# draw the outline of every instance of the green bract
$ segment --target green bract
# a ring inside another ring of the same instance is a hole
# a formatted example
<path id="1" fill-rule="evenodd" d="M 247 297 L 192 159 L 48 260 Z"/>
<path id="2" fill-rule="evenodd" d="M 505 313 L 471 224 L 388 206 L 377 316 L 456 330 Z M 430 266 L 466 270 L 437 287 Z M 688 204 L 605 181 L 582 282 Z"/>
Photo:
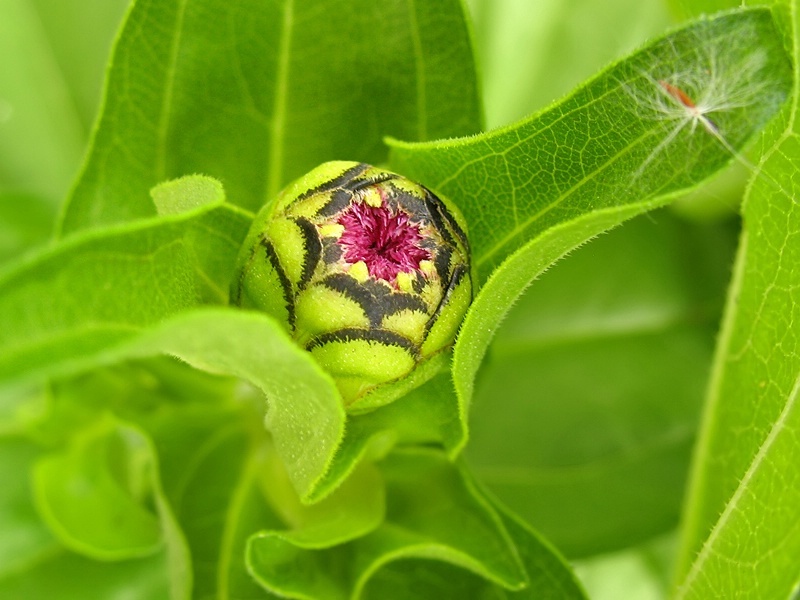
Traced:
<path id="1" fill-rule="evenodd" d="M 347 405 L 351 404 L 379 385 L 405 377 L 420 363 L 450 346 L 472 298 L 469 251 L 463 218 L 455 208 L 424 187 L 391 172 L 362 163 L 336 161 L 323 164 L 287 187 L 272 206 L 265 206 L 254 221 L 238 260 L 239 276 L 234 285 L 233 300 L 242 306 L 263 310 L 284 322 L 294 338 L 332 375 Z"/>

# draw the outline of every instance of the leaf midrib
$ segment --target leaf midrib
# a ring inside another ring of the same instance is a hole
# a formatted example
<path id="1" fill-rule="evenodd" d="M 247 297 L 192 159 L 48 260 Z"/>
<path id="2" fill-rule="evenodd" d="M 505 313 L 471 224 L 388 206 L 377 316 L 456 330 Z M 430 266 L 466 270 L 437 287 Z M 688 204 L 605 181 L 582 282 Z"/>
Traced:
<path id="1" fill-rule="evenodd" d="M 165 75 L 165 88 L 160 111 L 157 135 L 157 143 L 155 165 L 156 181 L 161 181 L 167 178 L 166 171 L 167 141 L 169 133 L 173 104 L 173 99 L 176 82 L 176 76 L 178 56 L 180 49 L 183 31 L 183 26 L 186 7 L 188 0 L 180 0 L 176 17 L 175 31 L 170 48 L 170 52 Z"/>
<path id="2" fill-rule="evenodd" d="M 408 12 L 412 45 L 415 63 L 416 77 L 416 99 L 417 121 L 417 139 L 421 141 L 428 139 L 427 126 L 426 97 L 426 72 L 422 46 L 416 15 L 416 4 L 415 0 L 407 0 Z"/>
<path id="3" fill-rule="evenodd" d="M 266 192 L 265 203 L 270 202 L 272 198 L 276 197 L 283 183 L 283 171 L 286 118 L 286 103 L 288 92 L 288 82 L 292 33 L 294 18 L 294 0 L 286 0 L 283 15 L 279 37 L 277 68 L 275 79 L 273 110 L 269 145 L 270 155 L 266 176 L 267 178 L 265 188 Z"/>

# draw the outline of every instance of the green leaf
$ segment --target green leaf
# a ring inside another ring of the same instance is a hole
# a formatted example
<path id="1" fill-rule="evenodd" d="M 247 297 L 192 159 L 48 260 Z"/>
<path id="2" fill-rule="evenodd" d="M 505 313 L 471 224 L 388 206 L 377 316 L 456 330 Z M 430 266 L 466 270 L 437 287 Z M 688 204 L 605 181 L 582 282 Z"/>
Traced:
<path id="1" fill-rule="evenodd" d="M 274 456 L 274 449 L 267 441 L 268 435 L 263 426 L 263 396 L 236 379 L 209 375 L 168 356 L 128 362 L 84 374 L 57 384 L 54 390 L 54 402 L 46 421 L 37 427 L 36 436 L 58 437 L 59 425 L 66 423 L 67 435 L 99 413 L 111 411 L 148 433 L 157 452 L 164 494 L 191 549 L 191 576 L 193 597 L 260 597 L 259 589 L 245 570 L 244 561 L 246 538 L 259 529 L 282 525 L 263 495 L 269 484 L 265 480 L 265 455 Z"/>
<path id="2" fill-rule="evenodd" d="M 110 342 L 104 339 L 94 340 L 84 348 L 80 359 L 65 355 L 37 367 L 36 373 L 41 376 L 75 372 L 94 366 L 113 364 L 126 359 L 171 354 L 202 370 L 241 377 L 258 386 L 267 396 L 268 404 L 265 424 L 273 436 L 276 446 L 294 484 L 304 501 L 310 496 L 329 467 L 343 435 L 345 414 L 341 400 L 329 376 L 321 371 L 308 354 L 293 343 L 280 324 L 263 314 L 229 309 L 207 309 L 188 312 L 141 331 L 129 325 L 126 337 Z"/>
<path id="3" fill-rule="evenodd" d="M 361 597 L 365 600 L 371 599 L 414 600 L 421 598 L 461 600 L 471 598 L 481 599 L 492 598 L 515 600 L 540 600 L 544 599 L 561 600 L 583 600 L 587 597 L 564 562 L 555 551 L 526 525 L 515 517 L 499 510 L 504 526 L 512 538 L 528 575 L 529 581 L 525 588 L 514 591 L 503 589 L 484 578 L 446 562 L 407 558 L 385 564 L 367 582 Z"/>
<path id="4" fill-rule="evenodd" d="M 29 441 L 17 436 L 2 436 L 0 440 L 0 470 L 4 482 L 0 489 L 0 528 L 4 532 L 0 539 L 0 598 L 57 598 L 67 600 L 83 600 L 87 598 L 108 598 L 122 593 L 134 600 L 162 600 L 169 596 L 164 552 L 144 559 L 108 563 L 101 563 L 66 551 L 55 539 L 39 518 L 34 508 L 29 478 L 32 467 L 42 454 L 41 450 Z"/>
<path id="5" fill-rule="evenodd" d="M 313 501 L 324 496 L 341 483 L 360 461 L 383 458 L 394 446 L 432 444 L 442 445 L 452 457 L 456 455 L 466 440 L 465 424 L 459 413 L 459 405 L 453 389 L 449 371 L 443 371 L 422 386 L 418 387 L 399 400 L 368 413 L 348 415 L 345 435 L 329 469 L 309 500 Z"/>
<path id="6" fill-rule="evenodd" d="M 155 485 L 155 477 L 152 450 L 140 434 L 131 428 L 118 427 L 109 420 L 89 431 L 73 436 L 71 447 L 62 452 L 45 457 L 38 462 L 34 475 L 37 503 L 44 519 L 64 544 L 77 552 L 101 560 L 116 560 L 148 555 L 158 550 L 162 543 L 158 516 L 144 505 L 149 501 L 148 495 Z"/>
<path id="7" fill-rule="evenodd" d="M 471 437 L 465 456 L 481 482 L 571 558 L 619 549 L 676 526 L 725 287 L 724 275 L 734 252 L 734 228 L 724 225 L 689 225 L 660 210 L 650 219 L 638 218 L 582 248 L 548 272 L 519 301 L 500 328 L 479 377 L 470 425 Z"/>
<path id="8" fill-rule="evenodd" d="M 43 385 L 22 384 L 15 386 L 5 386 L 0 389 L 0 435 L 10 435 L 25 430 L 27 423 L 37 420 L 46 411 L 47 399 L 47 393 Z"/>
<path id="9" fill-rule="evenodd" d="M 134 600 L 162 600 L 169 598 L 188 600 L 188 595 L 180 596 L 170 595 L 169 583 L 165 574 L 164 556 L 158 555 L 144 559 L 111 563 L 103 563 L 61 550 L 45 552 L 21 571 L 9 573 L 7 577 L 0 578 L 0 595 L 6 598 L 16 598 L 74 600 L 101 599 L 122 597 Z"/>
<path id="10" fill-rule="evenodd" d="M 192 175 L 161 183 L 153 188 L 150 193 L 159 216 L 180 214 L 205 207 L 220 206 L 225 202 L 225 194 L 221 183 L 213 178 L 196 175 Z"/>
<path id="11" fill-rule="evenodd" d="M 668 202 L 673 196 L 718 170 L 774 115 L 789 90 L 790 70 L 769 10 L 743 9 L 698 21 L 654 43 L 606 71 L 547 112 L 505 129 L 463 140 L 423 144 L 392 142 L 392 168 L 421 182 L 458 204 L 467 218 L 478 277 L 485 282 L 469 310 L 455 346 L 453 373 L 464 415 L 468 413 L 476 373 L 498 323 L 532 280 L 565 254 L 600 233 L 636 215 Z M 693 119 L 659 83 L 668 80 L 700 98 L 726 94 L 713 102 L 733 102 L 727 95 L 734 94 L 736 108 L 712 113 L 724 144 Z"/>
<path id="12" fill-rule="evenodd" d="M 796 82 L 793 100 L 782 121 L 764 137 L 765 159 L 759 166 L 743 207 L 744 229 L 711 382 L 690 488 L 678 568 L 680 598 L 704 598 L 711 594 L 743 594 L 761 598 L 794 597 L 799 586 L 797 557 L 800 553 L 800 468 L 800 448 L 797 435 L 800 419 L 797 396 L 800 388 L 800 339 L 796 324 L 800 316 L 800 274 L 796 267 L 800 258 L 800 214 L 797 209 L 798 180 L 796 158 L 800 152 L 798 89 Z M 797 4 L 779 12 L 796 41 L 800 31 Z M 794 43 L 795 74 L 797 78 L 798 48 Z"/>
<path id="13" fill-rule="evenodd" d="M 55 374 L 71 365 L 91 365 L 91 355 L 123 342 L 148 325 L 205 301 L 226 302 L 236 256 L 249 224 L 249 218 L 230 206 L 211 206 L 194 212 L 140 222 L 117 228 L 78 235 L 31 257 L 0 274 L 0 317 L 6 325 L 0 331 L 0 380 L 30 377 L 40 371 Z"/>
<path id="14" fill-rule="evenodd" d="M 138 0 L 129 15 L 115 47 L 105 94 L 105 106 L 86 164 L 63 216 L 63 232 L 151 215 L 154 210 L 143 194 L 161 180 L 199 171 L 222 180 L 232 201 L 253 211 L 272 199 L 283 185 L 326 160 L 343 159 L 380 163 L 387 157 L 381 136 L 388 134 L 419 140 L 470 134 L 480 129 L 480 111 L 468 32 L 458 0 L 436 3 L 378 3 L 360 0 L 344 4 L 327 0 L 312 2 L 246 0 L 234 4 L 220 0 Z"/>
<path id="15" fill-rule="evenodd" d="M 3 485 L 0 490 L 0 524 L 3 534 L 0 538 L 0 583 L 16 571 L 25 569 L 26 564 L 35 560 L 39 554 L 58 550 L 58 546 L 45 525 L 40 522 L 31 500 L 30 485 L 28 479 L 29 471 L 40 453 L 39 449 L 23 438 L 14 436 L 1 436 L 0 441 L 0 470 L 3 474 Z"/>
<path id="16" fill-rule="evenodd" d="M 524 588 L 529 580 L 524 569 L 528 567 L 552 567 L 551 581 L 538 573 L 531 575 L 544 584 L 535 591 L 545 596 L 555 588 L 572 594 L 552 597 L 581 598 L 580 592 L 553 554 L 515 521 L 505 521 L 464 472 L 457 469 L 439 452 L 428 450 L 395 451 L 380 464 L 386 483 L 387 514 L 385 522 L 373 532 L 347 543 L 332 547 L 299 541 L 297 532 L 265 532 L 252 537 L 248 550 L 248 562 L 251 573 L 270 591 L 293 598 L 355 598 L 378 597 L 375 590 L 369 591 L 374 576 L 378 591 L 396 576 L 397 560 L 401 573 L 407 560 L 421 569 L 419 559 L 444 561 L 463 569 L 445 569 L 448 579 L 437 577 L 438 566 L 421 576 L 423 588 L 412 587 L 419 598 L 453 597 L 451 590 L 463 590 L 467 599 L 489 592 L 495 594 Z M 521 555 L 515 542 L 523 538 Z M 485 581 L 476 580 L 470 571 L 481 576 Z M 478 585 L 469 590 L 466 583 Z"/>
<path id="17" fill-rule="evenodd" d="M 218 309 L 187 313 L 143 334 L 126 349 L 122 349 L 118 357 L 145 356 L 163 353 L 175 355 L 197 368 L 212 372 L 236 376 L 250 381 L 264 392 L 267 398 L 266 428 L 271 432 L 277 449 L 295 487 L 303 500 L 307 500 L 328 468 L 343 437 L 345 414 L 341 400 L 330 378 L 314 363 L 309 354 L 294 344 L 280 324 L 260 313 Z"/>

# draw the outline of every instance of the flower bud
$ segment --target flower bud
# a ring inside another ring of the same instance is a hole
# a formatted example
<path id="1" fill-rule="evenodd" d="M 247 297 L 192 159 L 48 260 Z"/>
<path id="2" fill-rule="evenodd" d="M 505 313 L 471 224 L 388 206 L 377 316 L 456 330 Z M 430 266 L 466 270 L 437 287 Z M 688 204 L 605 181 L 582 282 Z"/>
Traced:
<path id="1" fill-rule="evenodd" d="M 243 307 L 261 309 L 285 323 L 292 336 L 332 375 L 347 405 L 351 404 L 379 385 L 403 378 L 420 363 L 451 345 L 472 297 L 468 242 L 462 217 L 456 209 L 424 187 L 398 175 L 363 163 L 337 161 L 323 164 L 287 187 L 272 206 L 265 207 L 256 217 L 239 258 L 238 279 L 234 284 L 233 300 Z"/>

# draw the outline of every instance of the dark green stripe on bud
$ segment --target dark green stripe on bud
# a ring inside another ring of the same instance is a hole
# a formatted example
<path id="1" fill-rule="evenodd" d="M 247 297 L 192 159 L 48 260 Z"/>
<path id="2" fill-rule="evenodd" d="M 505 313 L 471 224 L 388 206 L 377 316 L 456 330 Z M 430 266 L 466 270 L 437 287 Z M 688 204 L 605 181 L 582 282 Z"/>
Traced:
<path id="1" fill-rule="evenodd" d="M 333 376 L 348 406 L 380 385 L 404 378 L 420 363 L 451 346 L 472 297 L 468 243 L 463 218 L 457 209 L 424 187 L 398 175 L 363 163 L 332 162 L 323 164 L 287 187 L 272 207 L 265 207 L 256 217 L 239 258 L 238 277 L 233 290 L 233 300 L 244 307 L 263 310 L 283 321 L 292 335 Z"/>

